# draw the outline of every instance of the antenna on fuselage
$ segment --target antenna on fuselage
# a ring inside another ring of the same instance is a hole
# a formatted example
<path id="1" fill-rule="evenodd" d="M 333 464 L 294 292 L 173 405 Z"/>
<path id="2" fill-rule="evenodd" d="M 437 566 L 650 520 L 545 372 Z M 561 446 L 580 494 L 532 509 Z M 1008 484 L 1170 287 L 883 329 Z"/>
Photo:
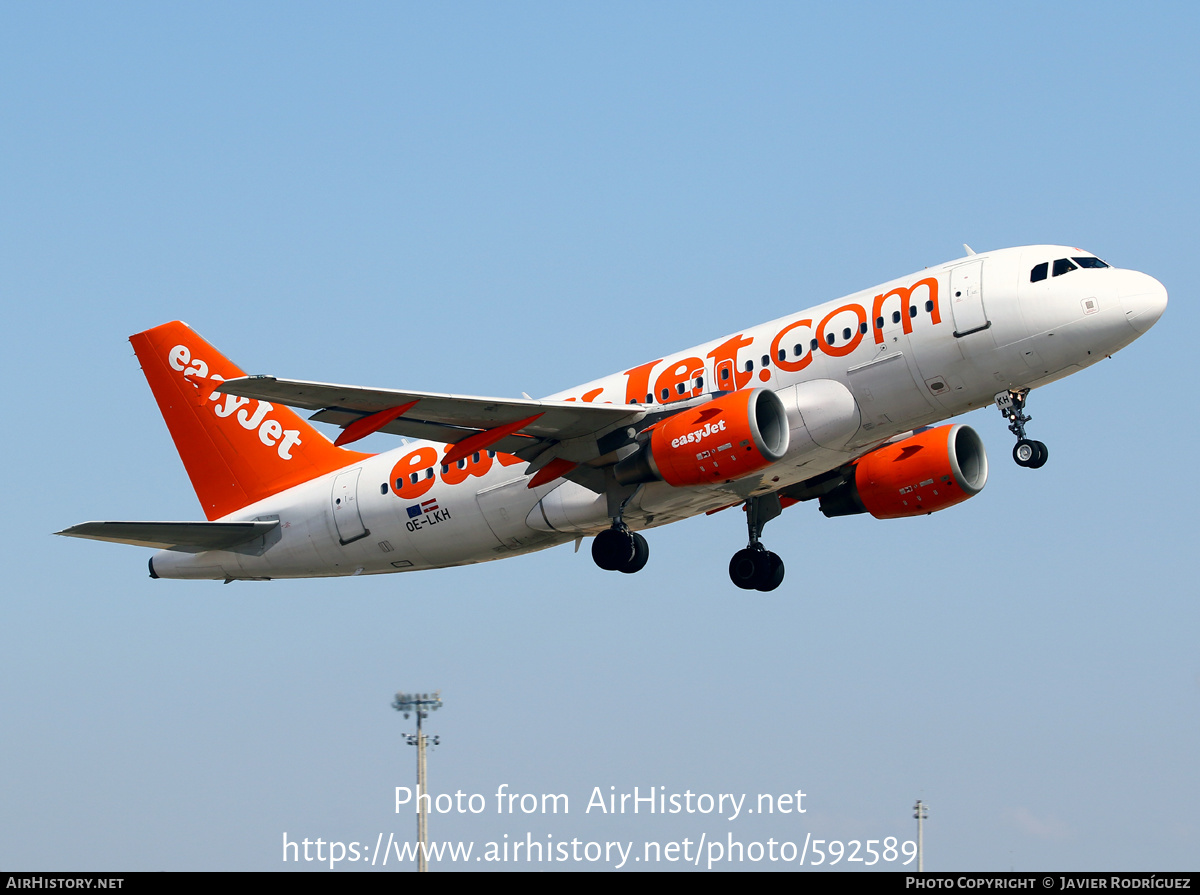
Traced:
<path id="1" fill-rule="evenodd" d="M 975 255 L 978 253 L 965 243 L 964 242 L 963 247 L 968 255 Z"/>

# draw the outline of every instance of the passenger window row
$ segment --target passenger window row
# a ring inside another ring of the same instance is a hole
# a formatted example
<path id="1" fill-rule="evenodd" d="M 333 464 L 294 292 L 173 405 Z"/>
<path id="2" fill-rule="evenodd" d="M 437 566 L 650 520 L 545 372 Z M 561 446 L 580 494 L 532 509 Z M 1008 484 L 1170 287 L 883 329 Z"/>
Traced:
<path id="1" fill-rule="evenodd" d="M 799 358 L 808 350 L 815 351 L 819 350 L 819 341 L 814 337 L 806 347 L 804 343 L 796 343 L 792 349 L 793 356 Z M 722 386 L 727 385 L 730 377 L 730 369 L 724 366 L 718 373 Z M 855 331 L 848 326 L 841 331 L 842 342 L 849 342 Z M 761 355 L 760 364 L 762 368 L 769 368 L 771 364 L 771 355 Z M 744 363 L 744 372 L 751 373 L 755 368 L 755 360 L 747 359 Z M 831 346 L 837 344 L 837 334 L 831 332 L 826 334 L 826 343 Z M 781 347 L 777 353 L 778 361 L 786 361 L 788 353 L 786 348 Z M 902 313 L 899 309 L 891 314 L 892 323 L 901 323 Z M 869 323 L 861 322 L 857 331 L 865 336 L 869 331 Z M 918 305 L 914 304 L 908 308 L 910 318 L 915 318 L 919 311 Z M 924 312 L 932 313 L 935 303 L 928 299 L 924 304 Z M 875 320 L 875 328 L 882 330 L 885 325 L 885 318 L 881 316 Z M 687 383 L 678 383 L 675 388 L 680 395 L 686 394 Z M 703 377 L 698 377 L 694 379 L 695 388 L 703 390 Z M 669 390 L 665 388 L 661 390 L 661 401 L 666 402 L 670 396 Z M 654 404 L 653 394 L 646 394 L 646 404 Z"/>
<path id="2" fill-rule="evenodd" d="M 413 484 L 417 484 L 422 478 L 431 480 L 434 476 L 434 467 L 429 467 L 422 471 L 414 472 L 409 475 L 409 481 Z M 464 458 L 457 461 L 456 466 L 460 470 L 466 468 L 468 460 Z M 474 452 L 470 461 L 478 464 L 481 460 L 481 452 Z M 403 478 L 398 478 L 395 483 L 396 491 L 400 490 L 404 482 Z M 449 472 L 449 466 L 442 463 L 441 468 L 442 475 Z M 493 450 L 487 450 L 486 456 L 493 459 L 497 453 Z"/>

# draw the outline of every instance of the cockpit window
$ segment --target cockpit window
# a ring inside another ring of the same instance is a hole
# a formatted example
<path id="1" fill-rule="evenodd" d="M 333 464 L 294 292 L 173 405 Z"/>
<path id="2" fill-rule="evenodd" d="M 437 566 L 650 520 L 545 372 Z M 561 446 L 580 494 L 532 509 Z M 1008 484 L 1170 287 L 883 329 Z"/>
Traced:
<path id="1" fill-rule="evenodd" d="M 1057 277 L 1077 269 L 1075 265 L 1068 259 L 1064 258 L 1055 260 L 1053 267 L 1053 276 Z"/>
<path id="2" fill-rule="evenodd" d="M 1030 276 L 1030 282 L 1038 282 L 1047 278 L 1048 272 L 1049 262 L 1043 262 L 1033 267 Z"/>
<path id="3" fill-rule="evenodd" d="M 1110 266 L 1098 258 L 1092 257 L 1075 257 L 1071 259 L 1081 268 L 1106 268 Z"/>

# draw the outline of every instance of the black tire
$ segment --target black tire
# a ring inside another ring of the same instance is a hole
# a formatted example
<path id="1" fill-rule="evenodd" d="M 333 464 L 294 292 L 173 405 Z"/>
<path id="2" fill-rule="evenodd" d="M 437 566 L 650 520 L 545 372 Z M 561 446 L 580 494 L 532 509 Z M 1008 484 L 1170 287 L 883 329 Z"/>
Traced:
<path id="1" fill-rule="evenodd" d="M 626 530 L 611 528 L 600 533 L 594 538 L 592 546 L 592 557 L 597 566 L 606 571 L 615 571 L 632 562 L 635 554 L 635 542 L 631 533 Z"/>
<path id="2" fill-rule="evenodd" d="M 1037 449 L 1037 455 L 1035 459 L 1029 463 L 1029 468 L 1037 469 L 1045 465 L 1048 458 L 1048 449 L 1045 444 L 1039 441 L 1032 442 Z"/>
<path id="3" fill-rule="evenodd" d="M 647 563 L 649 555 L 649 546 L 647 541 L 643 536 L 638 533 L 632 533 L 632 537 L 634 544 L 634 552 L 628 563 L 623 565 L 618 569 L 623 573 L 632 574 L 638 572 L 644 568 Z"/>
<path id="4" fill-rule="evenodd" d="M 755 589 L 762 592 L 769 592 L 775 590 L 782 582 L 785 574 L 784 563 L 778 555 L 768 551 L 763 553 L 758 561 L 759 566 Z"/>
<path id="5" fill-rule="evenodd" d="M 1015 445 L 1013 451 L 1013 458 L 1017 465 L 1027 468 L 1032 467 L 1039 455 L 1037 442 L 1021 439 Z"/>
<path id="6" fill-rule="evenodd" d="M 764 551 L 745 548 L 734 554 L 729 564 L 729 575 L 731 580 L 737 587 L 747 590 L 755 589 L 759 566 L 759 556 L 763 555 Z"/>

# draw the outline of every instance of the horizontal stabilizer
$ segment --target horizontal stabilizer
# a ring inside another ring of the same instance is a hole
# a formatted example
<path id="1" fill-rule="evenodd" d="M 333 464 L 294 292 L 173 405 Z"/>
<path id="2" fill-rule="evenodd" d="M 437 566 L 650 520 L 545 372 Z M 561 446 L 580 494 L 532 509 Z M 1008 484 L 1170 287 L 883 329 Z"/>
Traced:
<path id="1" fill-rule="evenodd" d="M 59 535 L 122 543 L 153 548 L 190 550 L 194 551 L 228 549 L 264 536 L 280 525 L 275 521 L 220 522 L 146 522 L 124 521 L 85 522 L 55 533 Z"/>

